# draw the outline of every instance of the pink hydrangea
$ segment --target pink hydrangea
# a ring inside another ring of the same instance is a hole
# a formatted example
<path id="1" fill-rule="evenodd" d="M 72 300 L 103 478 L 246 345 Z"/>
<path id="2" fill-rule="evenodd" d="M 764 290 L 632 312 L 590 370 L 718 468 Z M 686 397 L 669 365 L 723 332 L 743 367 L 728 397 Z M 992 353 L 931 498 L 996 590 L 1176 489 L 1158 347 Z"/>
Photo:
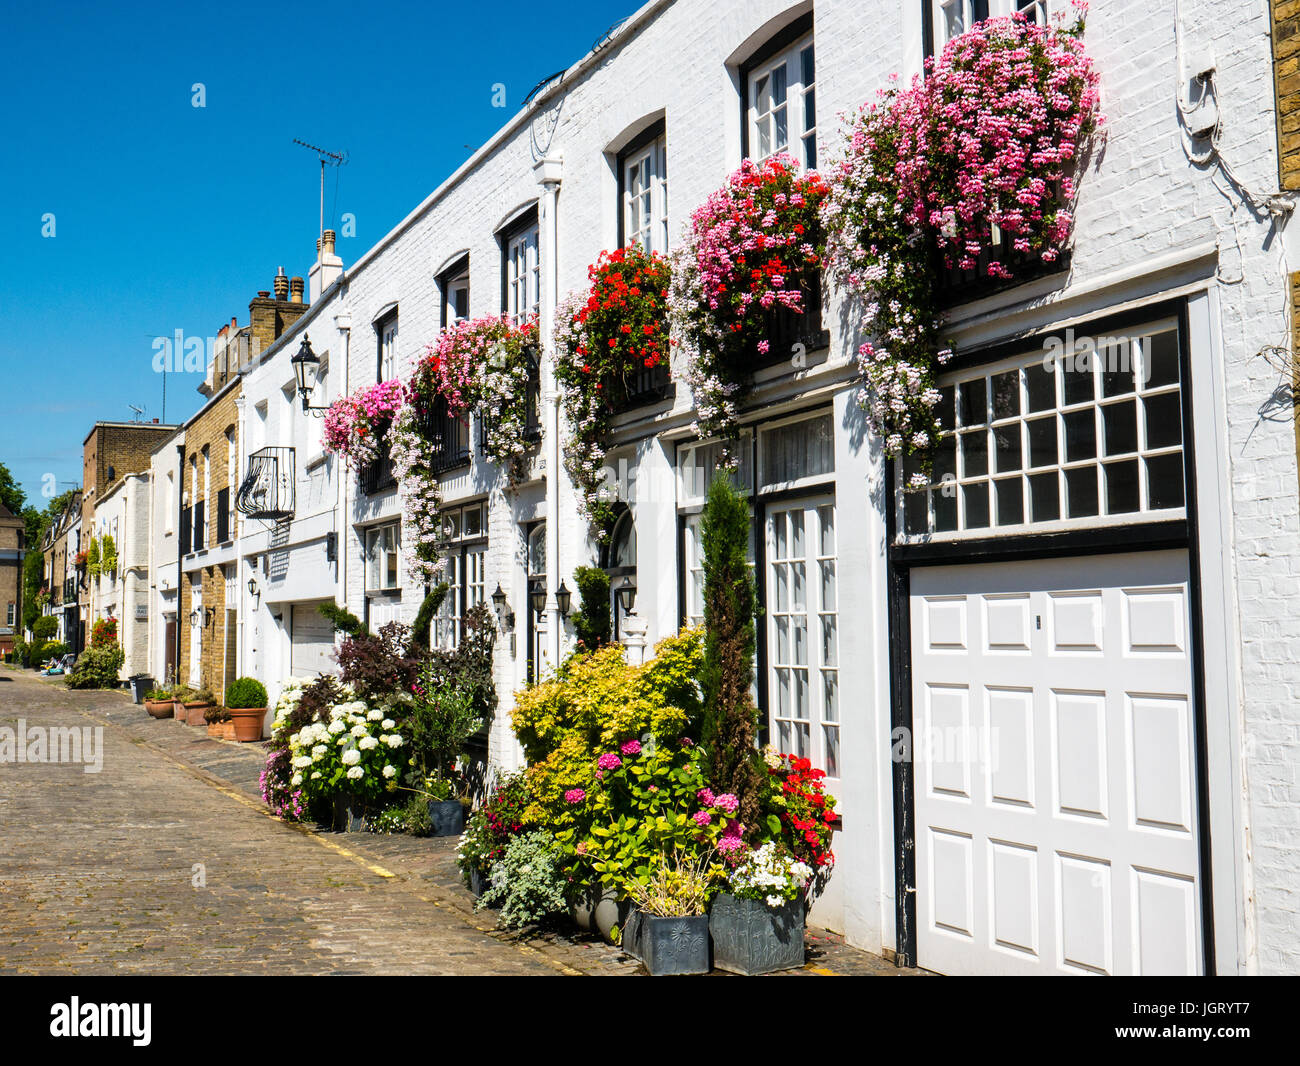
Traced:
<path id="1" fill-rule="evenodd" d="M 618 768 L 622 765 L 622 761 L 617 753 L 609 752 L 601 755 L 598 759 L 597 765 L 600 770 L 613 770 Z"/>
<path id="2" fill-rule="evenodd" d="M 623 755 L 630 756 L 640 755 L 642 748 L 640 743 L 634 739 L 623 742 L 620 749 Z"/>
<path id="3" fill-rule="evenodd" d="M 697 798 L 700 803 L 706 806 L 713 806 L 715 802 L 715 797 L 713 793 L 707 786 L 697 791 Z"/>
<path id="4" fill-rule="evenodd" d="M 714 796 L 711 805 L 730 814 L 735 812 L 738 808 L 739 804 L 738 798 L 733 794 L 725 793 Z"/>
<path id="5" fill-rule="evenodd" d="M 572 805 L 580 804 L 584 802 L 586 798 L 585 790 L 579 788 L 575 788 L 566 791 L 564 795 L 565 801 Z"/>
<path id="6" fill-rule="evenodd" d="M 706 811 L 699 811 L 694 814 L 693 819 L 698 826 L 705 827 L 712 823 L 712 815 Z"/>
<path id="7" fill-rule="evenodd" d="M 724 835 L 717 843 L 717 850 L 725 854 L 733 854 L 745 850 L 745 844 L 740 836 L 728 836 Z"/>

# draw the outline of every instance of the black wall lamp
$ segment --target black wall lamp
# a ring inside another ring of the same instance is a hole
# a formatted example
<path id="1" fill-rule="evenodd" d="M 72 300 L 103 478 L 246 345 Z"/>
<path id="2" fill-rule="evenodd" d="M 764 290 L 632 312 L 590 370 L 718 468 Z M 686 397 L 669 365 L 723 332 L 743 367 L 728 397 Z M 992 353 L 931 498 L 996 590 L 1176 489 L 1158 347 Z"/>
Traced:
<path id="1" fill-rule="evenodd" d="M 569 614 L 571 602 L 571 594 L 567 587 L 563 579 L 555 594 L 559 613 L 562 618 L 567 618 Z"/>
<path id="2" fill-rule="evenodd" d="M 515 622 L 514 613 L 505 611 L 507 598 L 499 583 L 491 597 L 494 609 L 500 623 L 507 629 L 513 629 Z"/>
<path id="3" fill-rule="evenodd" d="M 636 588 L 629 577 L 625 577 L 622 582 L 617 588 L 616 593 L 620 607 L 627 616 L 633 614 L 633 607 L 635 602 Z"/>
<path id="4" fill-rule="evenodd" d="M 304 335 L 300 348 L 290 361 L 294 371 L 298 392 L 304 412 L 319 415 L 327 411 L 328 407 L 314 407 L 310 405 L 310 396 L 316 386 L 321 359 L 312 350 L 308 336 Z"/>
<path id="5" fill-rule="evenodd" d="M 540 580 L 536 580 L 530 584 L 529 597 L 530 606 L 539 619 L 545 610 L 547 595 L 543 584 Z"/>

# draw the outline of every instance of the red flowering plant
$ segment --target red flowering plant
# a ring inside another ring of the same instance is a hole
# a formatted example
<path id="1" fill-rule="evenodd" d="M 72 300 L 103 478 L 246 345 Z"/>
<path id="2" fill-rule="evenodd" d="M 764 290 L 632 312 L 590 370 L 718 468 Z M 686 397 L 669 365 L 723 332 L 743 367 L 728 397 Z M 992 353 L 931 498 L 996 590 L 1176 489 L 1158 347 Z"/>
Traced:
<path id="1" fill-rule="evenodd" d="M 522 772 L 505 777 L 496 785 L 487 801 L 472 814 L 457 849 L 459 867 L 467 883 L 474 871 L 485 877 L 494 863 L 503 858 L 508 844 L 526 828 L 525 811 L 531 801 L 525 779 Z"/>
<path id="2" fill-rule="evenodd" d="M 114 617 L 107 617 L 95 621 L 92 626 L 91 641 L 91 648 L 98 648 L 111 647 L 117 643 L 118 622 Z"/>
<path id="3" fill-rule="evenodd" d="M 397 380 L 390 380 L 359 389 L 350 395 L 342 397 L 331 404 L 324 418 L 322 441 L 325 450 L 341 456 L 350 467 L 360 470 L 372 463 L 384 452 L 389 428 L 405 400 L 404 386 Z"/>
<path id="4" fill-rule="evenodd" d="M 604 491 L 604 462 L 612 418 L 638 371 L 667 365 L 669 358 L 667 302 L 671 269 L 666 257 L 634 245 L 603 253 L 588 270 L 589 290 L 571 293 L 556 313 L 556 374 L 571 432 L 564 449 L 566 470 L 580 491 L 580 508 L 602 540 L 607 537 L 613 522 L 612 502 Z"/>
<path id="5" fill-rule="evenodd" d="M 770 745 L 764 752 L 770 790 L 765 805 L 768 810 L 766 825 L 770 838 L 785 846 L 797 861 L 807 864 L 813 871 L 813 896 L 823 888 L 834 866 L 834 857 L 831 846 L 834 825 L 838 818 L 835 798 L 824 791 L 825 772 L 812 766 L 809 759 L 777 751 Z"/>
<path id="6" fill-rule="evenodd" d="M 821 270 L 825 244 L 819 210 L 829 188 L 817 171 L 803 171 L 795 158 L 782 152 L 758 164 L 748 160 L 692 214 L 686 245 L 675 254 L 669 302 L 676 339 L 685 351 L 688 377 L 697 409 L 696 433 L 734 439 L 737 403 L 749 380 L 749 365 L 755 357 L 769 354 L 774 312 L 802 315 L 816 310 L 808 306 Z"/>

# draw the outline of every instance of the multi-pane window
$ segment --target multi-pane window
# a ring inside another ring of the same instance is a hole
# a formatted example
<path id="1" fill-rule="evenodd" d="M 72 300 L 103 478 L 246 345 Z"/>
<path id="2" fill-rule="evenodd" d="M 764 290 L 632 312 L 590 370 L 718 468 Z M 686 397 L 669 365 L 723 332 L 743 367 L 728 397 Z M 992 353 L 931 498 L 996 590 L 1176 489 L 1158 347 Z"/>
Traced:
<path id="1" fill-rule="evenodd" d="M 941 51 L 948 42 L 970 29 L 977 23 L 992 17 L 1008 16 L 1014 13 L 1022 13 L 1030 20 L 1041 26 L 1047 26 L 1050 0 L 931 0 L 932 33 L 936 51 Z"/>
<path id="2" fill-rule="evenodd" d="M 538 313 L 540 302 L 540 274 L 539 231 L 537 225 L 533 225 L 508 238 L 506 245 L 506 311 L 516 322 L 520 322 Z"/>
<path id="3" fill-rule="evenodd" d="M 1185 510 L 1179 344 L 1176 323 L 1165 321 L 1118 336 L 1081 338 L 1070 351 L 1062 345 L 1030 357 L 959 376 L 943 385 L 940 416 L 948 430 L 936 454 L 929 489 L 904 493 L 904 529 L 907 534 L 976 534 L 1049 525 L 1107 524 L 1136 517 L 1180 517 Z M 913 461 L 901 465 L 903 482 L 920 468 Z"/>
<path id="4" fill-rule="evenodd" d="M 389 590 L 398 588 L 398 560 L 400 544 L 399 527 L 396 522 L 366 529 L 364 536 L 367 590 Z"/>
<path id="5" fill-rule="evenodd" d="M 445 275 L 442 283 L 443 301 L 442 323 L 444 327 L 469 318 L 469 276 L 468 261 L 464 260 Z"/>
<path id="6" fill-rule="evenodd" d="M 10 601 L 7 605 L 6 619 L 7 617 L 7 626 L 11 628 L 15 626 L 16 620 L 16 604 Z"/>
<path id="7" fill-rule="evenodd" d="M 683 447 L 678 454 L 678 502 L 682 515 L 684 537 L 683 550 L 683 564 L 685 600 L 682 611 L 686 624 L 693 626 L 703 623 L 703 554 L 701 538 L 701 511 L 713 478 L 722 468 L 724 445 L 716 440 Z M 731 477 L 733 485 L 746 496 L 751 496 L 753 489 L 752 460 L 752 433 L 744 429 L 736 446 L 740 464 Z M 755 560 L 751 529 L 751 541 L 748 547 L 748 558 L 751 566 Z"/>
<path id="8" fill-rule="evenodd" d="M 772 740 L 780 750 L 810 759 L 833 779 L 840 775 L 840 731 L 835 509 L 833 499 L 822 497 L 767 509 L 767 594 L 769 695 Z"/>
<path id="9" fill-rule="evenodd" d="M 437 647 L 454 649 L 463 636 L 465 613 L 486 601 L 486 505 L 481 502 L 445 511 L 442 516 L 442 542 L 440 546 L 445 562 L 445 579 L 449 588 L 434 619 L 434 642 Z"/>
<path id="10" fill-rule="evenodd" d="M 396 378 L 398 372 L 397 357 L 398 317 L 395 312 L 384 317 L 376 326 L 378 351 L 377 352 L 377 381 L 387 381 Z"/>
<path id="11" fill-rule="evenodd" d="M 666 138 L 661 134 L 648 143 L 626 153 L 622 160 L 622 229 L 621 240 L 624 245 L 635 244 L 648 252 L 666 253 L 668 249 L 668 195 Z"/>
<path id="12" fill-rule="evenodd" d="M 757 162 L 780 152 L 788 152 L 809 169 L 817 167 L 815 60 L 812 34 L 808 33 L 790 46 L 756 65 L 747 74 L 748 155 Z"/>

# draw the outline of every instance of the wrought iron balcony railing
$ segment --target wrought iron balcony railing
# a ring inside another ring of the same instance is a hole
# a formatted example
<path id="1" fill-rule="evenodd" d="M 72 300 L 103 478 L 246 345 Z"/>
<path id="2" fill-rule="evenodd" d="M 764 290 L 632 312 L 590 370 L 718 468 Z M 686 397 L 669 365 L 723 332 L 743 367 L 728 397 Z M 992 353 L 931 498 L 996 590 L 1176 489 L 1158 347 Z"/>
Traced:
<path id="1" fill-rule="evenodd" d="M 295 452 L 293 447 L 267 447 L 250 454 L 246 474 L 236 494 L 236 509 L 251 518 L 279 520 L 291 517 L 295 509 Z"/>

